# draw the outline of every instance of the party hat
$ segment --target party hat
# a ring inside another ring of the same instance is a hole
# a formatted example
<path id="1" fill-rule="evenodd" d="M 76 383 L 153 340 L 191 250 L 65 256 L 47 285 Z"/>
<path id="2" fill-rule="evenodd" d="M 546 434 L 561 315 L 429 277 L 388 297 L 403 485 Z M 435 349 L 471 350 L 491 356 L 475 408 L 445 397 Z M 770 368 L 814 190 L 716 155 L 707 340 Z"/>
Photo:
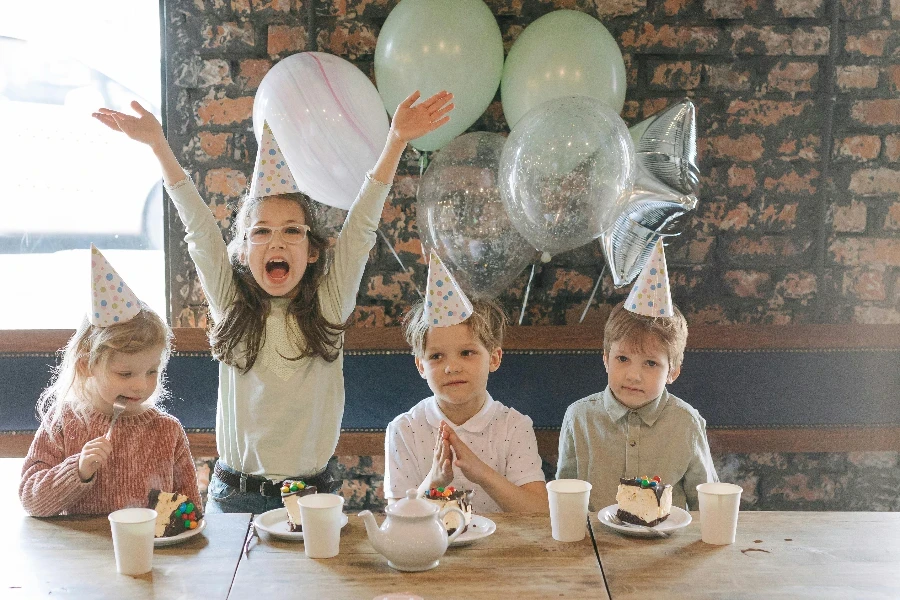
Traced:
<path id="1" fill-rule="evenodd" d="M 262 197 L 288 193 L 299 192 L 298 188 L 285 159 L 279 148 L 272 131 L 268 123 L 264 123 L 262 138 L 260 143 L 254 172 L 252 179 L 250 193 L 250 197 Z"/>
<path id="2" fill-rule="evenodd" d="M 91 324 L 103 327 L 130 320 L 140 312 L 141 308 L 138 298 L 118 274 L 99 250 L 92 243 L 91 248 L 91 273 L 92 297 Z"/>
<path id="3" fill-rule="evenodd" d="M 434 251 L 430 256 L 428 279 L 425 304 L 425 315 L 429 326 L 443 327 L 450 326 L 463 322 L 472 314 L 472 305 L 457 283 Z"/>
<path id="4" fill-rule="evenodd" d="M 624 305 L 626 309 L 637 314 L 654 317 L 673 317 L 673 310 L 670 287 L 662 239 L 659 239 L 647 263 L 635 283 Z"/>

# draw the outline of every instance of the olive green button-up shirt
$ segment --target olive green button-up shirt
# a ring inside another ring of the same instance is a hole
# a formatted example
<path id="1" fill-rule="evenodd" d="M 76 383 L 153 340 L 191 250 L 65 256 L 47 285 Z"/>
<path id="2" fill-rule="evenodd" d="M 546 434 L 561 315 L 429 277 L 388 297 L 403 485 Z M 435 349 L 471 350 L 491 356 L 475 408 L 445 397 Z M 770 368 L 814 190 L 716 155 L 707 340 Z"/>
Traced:
<path id="1" fill-rule="evenodd" d="M 567 408 L 560 434 L 557 479 L 573 478 L 588 481 L 593 485 L 590 495 L 590 510 L 595 511 L 614 504 L 620 477 L 660 476 L 662 482 L 673 485 L 673 505 L 690 510 L 698 510 L 697 484 L 718 481 L 706 435 L 706 422 L 693 407 L 664 390 L 657 399 L 638 409 L 632 410 L 618 402 L 608 387 L 604 391 L 579 400 Z"/>

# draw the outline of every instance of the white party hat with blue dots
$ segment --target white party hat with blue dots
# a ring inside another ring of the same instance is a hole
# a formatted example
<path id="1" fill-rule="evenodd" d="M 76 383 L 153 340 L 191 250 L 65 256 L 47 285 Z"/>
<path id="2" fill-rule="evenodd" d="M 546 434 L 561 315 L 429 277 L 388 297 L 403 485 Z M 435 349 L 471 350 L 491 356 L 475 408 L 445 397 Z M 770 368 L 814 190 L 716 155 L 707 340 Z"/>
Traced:
<path id="1" fill-rule="evenodd" d="M 261 197 L 298 192 L 298 188 L 285 159 L 281 152 L 273 133 L 268 123 L 264 123 L 262 138 L 260 142 L 256 163 L 251 183 L 250 197 Z"/>
<path id="2" fill-rule="evenodd" d="M 648 261 L 634 285 L 624 305 L 626 309 L 637 314 L 653 317 L 673 317 L 673 309 L 670 286 L 662 238 L 660 238 L 654 248 Z"/>
<path id="3" fill-rule="evenodd" d="M 97 326 L 104 327 L 130 320 L 140 312 L 141 308 L 138 298 L 119 275 L 99 250 L 92 243 L 91 248 L 91 268 L 92 308 L 90 316 L 91 323 Z"/>
<path id="4" fill-rule="evenodd" d="M 472 305 L 455 280 L 435 252 L 431 252 L 430 256 L 427 288 L 425 302 L 425 315 L 430 326 L 439 327 L 445 327 L 458 324 L 466 320 L 472 313 Z"/>

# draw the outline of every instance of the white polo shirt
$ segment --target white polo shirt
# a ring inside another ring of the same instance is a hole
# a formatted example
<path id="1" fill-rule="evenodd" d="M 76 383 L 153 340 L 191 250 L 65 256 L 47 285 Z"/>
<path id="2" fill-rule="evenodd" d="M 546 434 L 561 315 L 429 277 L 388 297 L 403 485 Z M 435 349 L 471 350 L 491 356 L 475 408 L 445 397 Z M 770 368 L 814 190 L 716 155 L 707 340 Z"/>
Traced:
<path id="1" fill-rule="evenodd" d="M 386 459 L 384 489 L 386 498 L 403 498 L 409 488 L 418 488 L 432 467 L 434 446 L 440 424 L 443 419 L 452 427 L 463 442 L 484 462 L 515 485 L 519 486 L 532 482 L 545 480 L 537 447 L 537 443 L 531 418 L 494 400 L 489 395 L 481 411 L 461 425 L 455 425 L 443 414 L 434 396 L 424 399 L 407 412 L 396 417 L 387 427 L 385 446 Z M 499 505 L 479 486 L 466 479 L 458 468 L 454 467 L 453 487 L 476 490 L 473 500 L 474 511 L 482 513 L 501 512 Z"/>

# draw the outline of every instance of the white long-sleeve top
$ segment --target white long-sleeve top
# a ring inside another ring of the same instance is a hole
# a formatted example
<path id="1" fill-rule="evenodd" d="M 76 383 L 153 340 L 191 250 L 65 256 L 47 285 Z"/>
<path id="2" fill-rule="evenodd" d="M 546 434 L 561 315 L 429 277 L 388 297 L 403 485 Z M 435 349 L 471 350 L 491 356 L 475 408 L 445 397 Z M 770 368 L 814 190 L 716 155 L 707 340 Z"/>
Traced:
<path id="1" fill-rule="evenodd" d="M 285 360 L 282 356 L 296 356 L 300 351 L 291 340 L 301 336 L 295 321 L 287 318 L 288 298 L 273 298 L 265 327 L 265 339 L 254 367 L 244 375 L 235 367 L 220 362 L 216 425 L 217 448 L 220 459 L 236 470 L 273 479 L 310 475 L 323 469 L 336 448 L 344 407 L 343 352 L 331 363 L 319 357 L 308 357 L 298 361 Z M 390 187 L 368 177 L 349 212 L 335 247 L 334 260 L 318 291 L 318 297 L 324 317 L 334 323 L 344 322 L 355 308 L 357 293 L 369 253 L 376 240 L 376 232 Z M 185 240 L 196 267 L 214 320 L 218 321 L 235 298 L 236 286 L 225 243 L 215 219 L 189 178 L 167 188 L 187 231 Z"/>

